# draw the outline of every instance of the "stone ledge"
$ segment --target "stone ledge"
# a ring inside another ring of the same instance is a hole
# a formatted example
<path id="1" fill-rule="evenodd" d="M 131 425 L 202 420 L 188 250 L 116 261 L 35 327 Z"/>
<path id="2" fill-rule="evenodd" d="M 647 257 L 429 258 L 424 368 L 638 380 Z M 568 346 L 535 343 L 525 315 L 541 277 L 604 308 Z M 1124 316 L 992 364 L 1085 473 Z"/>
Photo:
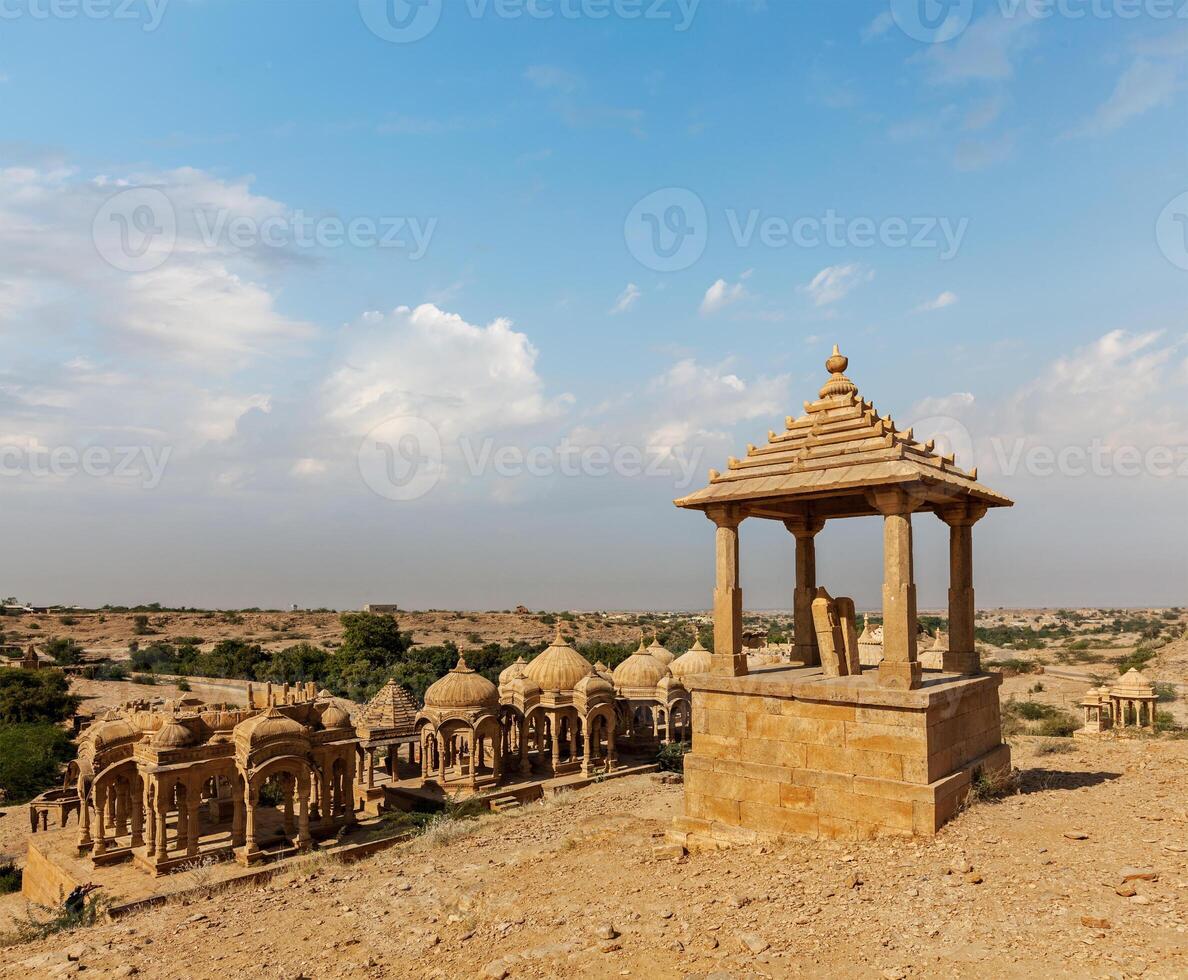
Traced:
<path id="1" fill-rule="evenodd" d="M 1002 682 L 1001 674 L 984 674 L 975 676 L 935 673 L 926 675 L 923 687 L 909 691 L 887 689 L 878 686 L 876 668 L 867 669 L 861 676 L 830 678 L 824 676 L 820 668 L 779 667 L 761 668 L 744 677 L 729 677 L 705 674 L 690 678 L 689 685 L 695 693 L 707 692 L 753 696 L 787 698 L 810 702 L 837 703 L 860 706 L 924 710 L 959 700 L 980 689 L 996 691 Z"/>

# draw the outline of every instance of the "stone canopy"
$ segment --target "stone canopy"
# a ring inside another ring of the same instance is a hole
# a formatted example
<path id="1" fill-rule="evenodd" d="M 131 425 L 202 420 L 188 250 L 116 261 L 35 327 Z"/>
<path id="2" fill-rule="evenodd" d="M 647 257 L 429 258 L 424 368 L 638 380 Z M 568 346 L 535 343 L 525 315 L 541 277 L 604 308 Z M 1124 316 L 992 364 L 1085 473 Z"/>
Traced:
<path id="1" fill-rule="evenodd" d="M 937 453 L 934 440 L 918 441 L 912 429 L 900 430 L 890 415 L 880 415 L 872 403 L 860 397 L 857 386 L 844 375 L 850 363 L 836 347 L 826 366 L 831 375 L 818 400 L 805 403 L 803 417 L 787 417 L 785 432 L 769 431 L 766 446 L 749 445 L 745 458 L 730 458 L 726 472 L 711 471 L 709 486 L 674 502 L 681 508 L 703 510 L 714 505 L 747 503 L 749 516 L 782 519 L 802 513 L 807 502 L 821 519 L 876 515 L 868 493 L 873 488 L 909 489 L 921 499 L 917 510 L 937 510 L 965 497 L 986 507 L 1012 507 L 1012 501 L 977 482 L 977 469 L 962 469 L 953 456 Z"/>

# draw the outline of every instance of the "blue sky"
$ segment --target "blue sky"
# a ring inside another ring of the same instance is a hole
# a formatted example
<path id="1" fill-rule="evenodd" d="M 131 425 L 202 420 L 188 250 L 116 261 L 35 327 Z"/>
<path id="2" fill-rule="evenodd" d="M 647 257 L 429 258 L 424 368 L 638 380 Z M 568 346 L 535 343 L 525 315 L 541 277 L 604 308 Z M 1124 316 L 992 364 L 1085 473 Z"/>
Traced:
<path id="1" fill-rule="evenodd" d="M 832 343 L 842 344 L 862 393 L 899 420 L 957 427 L 985 480 L 1019 500 L 1017 511 L 989 518 L 978 593 L 985 604 L 1173 603 L 1186 597 L 1184 479 L 1175 463 L 1188 441 L 1185 305 L 1188 245 L 1176 239 L 1186 191 L 1188 21 L 1159 1 L 1127 3 L 953 3 L 954 38 L 927 44 L 911 36 L 912 5 L 895 3 L 658 2 L 652 18 L 626 19 L 592 0 L 537 4 L 541 16 L 503 17 L 494 1 L 445 0 L 437 27 L 415 43 L 388 42 L 367 28 L 374 3 L 182 1 L 129 4 L 116 16 L 40 17 L 49 0 L 13 0 L 0 23 L 0 331 L 0 446 L 11 446 L 1 487 L 10 517 L 10 591 L 47 601 L 353 605 L 392 600 L 415 606 L 705 606 L 711 569 L 709 525 L 671 507 L 687 460 L 701 479 L 816 393 Z M 473 470 L 475 447 L 555 448 L 563 441 L 678 461 L 661 475 L 560 475 L 555 454 L 540 475 Z M 378 426 L 400 447 L 411 417 L 425 421 L 442 444 L 429 490 L 412 500 L 389 500 L 361 477 L 360 446 Z M 669 273 L 633 253 L 625 229 L 640 200 L 700 202 L 694 260 Z M 1096 441 L 1143 456 L 1137 475 L 1048 475 L 1002 464 L 1009 447 L 1089 450 Z M 877 528 L 829 528 L 822 542 L 831 589 L 877 602 Z M 177 230 L 150 269 L 110 261 L 122 208 L 164 200 Z M 59 448 L 135 448 L 167 459 L 158 481 L 69 469 L 39 476 L 36 454 Z M 746 530 L 743 580 L 753 607 L 785 605 L 790 544 L 771 529 Z M 424 249 L 295 242 L 295 215 L 419 231 Z M 731 225 L 825 219 L 845 220 L 842 245 L 739 241 Z M 923 602 L 943 603 L 943 539 L 921 529 Z M 925 247 L 900 247 L 897 225 L 921 231 Z M 208 233 L 240 219 L 247 244 Z M 275 247 L 253 238 L 270 218 L 283 240 Z M 882 233 L 859 248 L 864 226 Z"/>

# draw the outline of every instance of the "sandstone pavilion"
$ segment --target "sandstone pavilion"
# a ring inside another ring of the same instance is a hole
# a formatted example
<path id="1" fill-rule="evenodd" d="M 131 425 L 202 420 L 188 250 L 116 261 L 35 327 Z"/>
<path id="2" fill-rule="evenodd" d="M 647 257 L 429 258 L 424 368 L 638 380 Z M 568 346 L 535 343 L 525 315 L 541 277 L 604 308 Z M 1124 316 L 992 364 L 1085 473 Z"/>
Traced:
<path id="1" fill-rule="evenodd" d="M 471 669 L 464 660 L 426 691 L 424 706 L 415 718 L 422 784 L 451 794 L 486 791 L 510 782 L 575 775 L 590 776 L 616 770 L 620 750 L 653 753 L 665 741 L 688 739 L 691 729 L 691 703 L 682 675 L 708 667 L 708 653 L 696 648 L 678 660 L 658 642 L 641 648 L 612 672 L 604 664 L 591 664 L 565 639 L 559 627 L 554 642 L 529 663 L 521 658 L 502 672 L 497 686 Z"/>
<path id="2" fill-rule="evenodd" d="M 978 777 L 1010 769 L 1010 751 L 1002 739 L 998 692 L 1002 677 L 982 672 L 974 642 L 973 528 L 990 510 L 1012 506 L 1012 501 L 978 483 L 977 474 L 876 410 L 847 376 L 848 360 L 835 349 L 827 364 L 829 379 L 804 412 L 720 472 L 711 471 L 709 486 L 675 502 L 679 508 L 703 513 L 715 528 L 714 650 L 708 672 L 685 679 L 692 690 L 694 729 L 692 752 L 686 759 L 686 806 L 673 831 L 673 841 L 691 847 L 787 835 L 853 840 L 882 835 L 931 835 L 953 816 Z M 791 663 L 749 670 L 743 647 L 743 597 L 739 582 L 741 526 L 758 521 L 780 522 L 795 540 L 795 652 Z M 853 624 L 853 602 L 832 598 L 817 582 L 816 541 L 829 522 L 859 517 L 880 521 L 883 543 L 882 657 L 877 666 L 863 669 Z M 919 659 L 912 523 L 930 514 L 948 525 L 950 541 L 949 639 L 940 669 L 925 671 Z"/>

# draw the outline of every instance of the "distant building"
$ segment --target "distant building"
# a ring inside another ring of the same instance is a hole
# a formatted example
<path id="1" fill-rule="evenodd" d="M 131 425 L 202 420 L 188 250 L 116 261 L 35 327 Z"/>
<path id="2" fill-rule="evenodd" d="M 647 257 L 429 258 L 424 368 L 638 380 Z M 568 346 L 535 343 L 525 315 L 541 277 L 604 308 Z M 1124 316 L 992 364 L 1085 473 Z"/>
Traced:
<path id="1" fill-rule="evenodd" d="M 375 615 L 393 615 L 401 611 L 397 604 L 368 604 L 363 607 L 364 612 Z"/>

